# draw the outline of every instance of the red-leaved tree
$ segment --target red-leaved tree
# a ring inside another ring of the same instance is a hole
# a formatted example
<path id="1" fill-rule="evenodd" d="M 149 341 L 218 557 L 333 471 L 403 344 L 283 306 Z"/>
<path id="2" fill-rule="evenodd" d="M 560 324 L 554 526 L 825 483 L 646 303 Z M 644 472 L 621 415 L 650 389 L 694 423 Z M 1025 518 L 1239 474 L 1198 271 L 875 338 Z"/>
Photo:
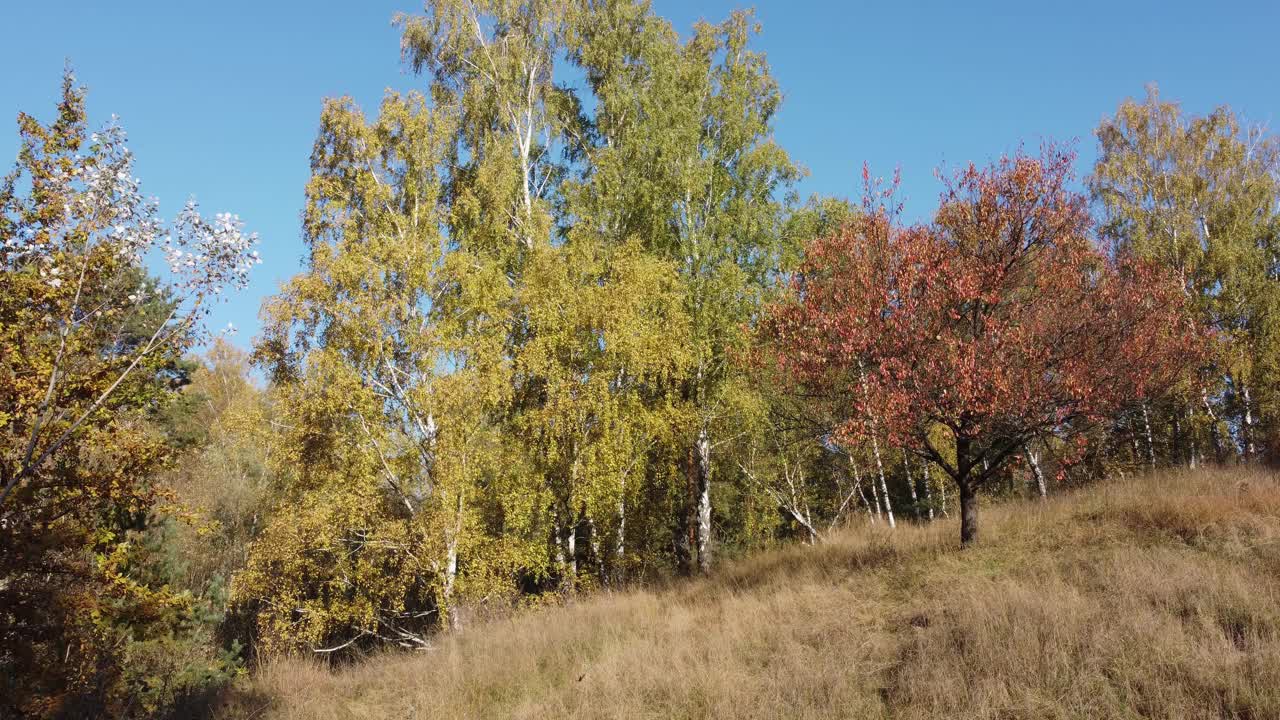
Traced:
<path id="1" fill-rule="evenodd" d="M 938 464 L 957 485 L 962 509 L 961 538 L 965 544 L 977 538 L 977 492 L 1035 437 L 1081 438 L 1085 429 L 1113 418 L 1143 399 L 1164 392 L 1193 361 L 1202 338 L 1187 316 L 1177 280 L 1152 267 L 1105 251 L 1090 239 L 1091 222 L 1084 197 L 1068 188 L 1074 154 L 1048 146 L 1038 158 L 1019 154 L 983 170 L 971 165 L 947 181 L 933 224 L 901 227 L 889 193 L 868 195 L 862 215 L 837 234 L 809 241 L 790 299 L 773 307 L 763 325 L 775 362 L 799 384 L 843 408 L 832 439 L 840 444 L 877 437 Z"/>

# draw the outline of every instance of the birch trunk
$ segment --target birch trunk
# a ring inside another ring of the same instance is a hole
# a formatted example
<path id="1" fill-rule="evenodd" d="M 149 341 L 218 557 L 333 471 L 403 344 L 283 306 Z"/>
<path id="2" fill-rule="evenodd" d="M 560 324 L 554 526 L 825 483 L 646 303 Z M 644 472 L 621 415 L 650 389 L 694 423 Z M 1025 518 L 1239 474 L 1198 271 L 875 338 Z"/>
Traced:
<path id="1" fill-rule="evenodd" d="M 1250 459 L 1255 455 L 1254 434 L 1253 429 L 1254 421 L 1252 411 L 1252 402 L 1249 388 L 1247 384 L 1242 384 L 1242 394 L 1244 414 L 1243 439 L 1244 452 L 1246 460 Z"/>
<path id="2" fill-rule="evenodd" d="M 447 545 L 445 576 L 441 593 L 443 600 L 442 604 L 445 609 L 448 625 L 451 630 L 456 630 L 460 629 L 459 613 L 452 607 L 453 591 L 456 578 L 458 561 L 457 554 L 457 537 L 450 539 Z"/>
<path id="3" fill-rule="evenodd" d="M 896 528 L 894 516 L 886 481 L 886 477 L 877 441 L 874 435 L 872 439 L 873 451 L 876 460 L 881 490 L 883 496 L 886 515 L 888 523 L 890 528 Z"/>
<path id="4" fill-rule="evenodd" d="M 1043 500 L 1047 498 L 1047 490 L 1045 478 L 1038 460 L 1038 454 L 1027 445 L 1024 449 L 1027 456 L 1029 464 L 1032 470 L 1034 481 L 1036 485 L 1039 497 Z"/>
<path id="5" fill-rule="evenodd" d="M 1144 402 L 1142 406 L 1143 419 L 1147 444 L 1149 468 L 1154 471 L 1156 465 L 1153 436 L 1150 421 L 1148 405 Z"/>
<path id="6" fill-rule="evenodd" d="M 1175 410 L 1173 413 L 1172 444 L 1172 464 L 1177 465 L 1183 461 L 1185 441 L 1183 426 L 1179 413 Z"/>
<path id="7" fill-rule="evenodd" d="M 868 516 L 868 520 L 870 524 L 875 524 L 876 518 L 873 512 L 871 503 L 868 499 L 862 487 L 862 481 L 859 469 L 850 456 L 850 465 L 853 472 L 856 491 L 861 499 Z"/>
<path id="8" fill-rule="evenodd" d="M 446 559 L 443 585 L 441 591 L 442 602 L 440 604 L 444 609 L 447 622 L 450 630 L 458 630 L 461 626 L 460 616 L 453 606 L 453 598 L 458 566 L 458 542 L 462 531 L 463 519 L 463 496 L 459 491 L 456 505 L 455 522 L 451 532 L 446 533 Z"/>
<path id="9" fill-rule="evenodd" d="M 875 525 L 876 521 L 876 518 L 872 511 L 871 503 L 868 499 L 860 484 L 857 489 L 859 495 L 862 501 L 867 514 L 869 524 Z"/>
<path id="10" fill-rule="evenodd" d="M 698 496 L 696 514 L 696 541 L 697 563 L 700 572 L 709 573 L 711 566 L 710 534 L 711 530 L 711 506 L 710 491 L 711 469 L 711 446 L 706 426 L 699 429 L 696 445 L 697 490 Z"/>
<path id="11" fill-rule="evenodd" d="M 571 514 L 569 523 L 567 527 L 566 544 L 566 552 L 568 563 L 568 570 L 567 583 L 570 590 L 575 587 L 578 574 L 576 539 L 577 531 L 576 525 Z"/>
<path id="12" fill-rule="evenodd" d="M 881 491 L 883 492 L 886 515 L 890 528 L 895 528 L 896 526 L 886 481 L 884 468 L 878 442 L 878 424 L 873 417 L 871 420 L 872 428 L 871 436 L 874 456 L 876 462 Z M 859 358 L 859 368 L 860 378 L 864 399 L 870 398 L 863 362 Z"/>
<path id="13" fill-rule="evenodd" d="M 875 516 L 877 520 L 881 519 L 883 516 L 882 506 L 881 504 L 879 488 L 874 478 L 873 477 L 870 484 L 872 489 L 874 502 Z"/>
<path id="14" fill-rule="evenodd" d="M 1208 398 L 1207 393 L 1202 393 L 1202 403 L 1210 423 L 1210 437 L 1216 462 L 1222 463 L 1224 459 L 1224 454 L 1221 436 L 1219 430 L 1217 417 Z"/>
<path id="15" fill-rule="evenodd" d="M 904 453 L 903 462 L 905 475 L 910 491 L 913 509 L 913 514 L 917 521 L 921 519 L 921 515 L 917 491 L 910 469 L 910 465 L 908 457 Z"/>
<path id="16" fill-rule="evenodd" d="M 568 587 L 570 575 L 567 564 L 566 551 L 567 540 L 565 532 L 566 517 L 557 511 L 554 519 L 553 532 L 553 542 L 555 549 L 555 556 L 554 561 L 556 570 L 559 574 L 561 588 L 564 589 Z"/>
<path id="17" fill-rule="evenodd" d="M 624 485 L 618 501 L 619 522 L 617 530 L 617 537 L 614 552 L 614 570 L 613 574 L 617 583 L 621 585 L 625 580 L 624 562 L 625 552 L 626 513 L 625 492 L 625 485 Z"/>
<path id="18" fill-rule="evenodd" d="M 597 576 L 603 584 L 607 584 L 608 580 L 605 570 L 605 560 L 599 535 L 593 519 L 587 517 L 585 525 L 589 540 L 589 544 L 596 568 Z"/>
<path id="19" fill-rule="evenodd" d="M 929 461 L 925 460 L 923 464 L 923 484 L 925 500 L 927 505 L 927 517 L 931 523 L 934 519 L 934 508 L 931 489 L 931 482 Z"/>

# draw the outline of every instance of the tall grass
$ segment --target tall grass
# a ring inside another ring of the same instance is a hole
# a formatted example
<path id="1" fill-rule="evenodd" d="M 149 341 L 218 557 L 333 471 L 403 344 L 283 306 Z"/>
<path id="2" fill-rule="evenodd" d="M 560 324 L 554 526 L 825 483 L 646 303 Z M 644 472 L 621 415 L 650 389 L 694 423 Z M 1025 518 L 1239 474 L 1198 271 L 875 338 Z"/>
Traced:
<path id="1" fill-rule="evenodd" d="M 958 549 L 954 520 L 918 526 L 853 528 L 816 547 L 789 547 L 730 564 L 712 576 L 666 588 L 597 595 L 576 603 L 476 625 L 422 654 L 376 656 L 335 672 L 301 658 L 266 663 L 215 714 L 227 720 L 255 717 L 284 719 L 391 718 L 1139 718 L 1280 718 L 1280 483 L 1260 471 L 1219 470 L 1165 475 L 1106 484 L 1044 502 L 1013 502 L 983 509 L 984 541 L 974 548 Z"/>

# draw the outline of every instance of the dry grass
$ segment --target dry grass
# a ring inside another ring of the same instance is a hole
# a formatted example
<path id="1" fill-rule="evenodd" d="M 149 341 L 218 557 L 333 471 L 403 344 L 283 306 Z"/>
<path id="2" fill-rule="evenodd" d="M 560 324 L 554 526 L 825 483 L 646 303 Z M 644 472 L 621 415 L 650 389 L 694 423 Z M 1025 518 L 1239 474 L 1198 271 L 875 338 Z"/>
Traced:
<path id="1" fill-rule="evenodd" d="M 889 531 L 856 528 L 817 548 L 791 547 L 727 566 L 713 577 L 662 590 L 619 593 L 476 626 L 425 654 L 380 656 L 337 672 L 294 659 L 263 666 L 219 711 L 223 720 L 377 718 L 1081 718 L 1280 718 L 1280 482 L 1260 472 L 1213 471 L 1110 484 L 1043 503 L 1012 503 L 984 510 L 984 543 L 965 551 L 956 548 L 954 521 Z"/>

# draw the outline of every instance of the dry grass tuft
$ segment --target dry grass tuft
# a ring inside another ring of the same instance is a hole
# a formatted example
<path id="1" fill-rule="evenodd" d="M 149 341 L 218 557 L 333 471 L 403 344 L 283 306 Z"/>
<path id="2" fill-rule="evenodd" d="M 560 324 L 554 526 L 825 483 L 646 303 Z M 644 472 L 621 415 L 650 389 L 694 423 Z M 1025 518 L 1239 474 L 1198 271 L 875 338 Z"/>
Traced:
<path id="1" fill-rule="evenodd" d="M 1009 503 L 984 510 L 984 543 L 965 551 L 956 547 L 954 521 L 898 529 L 857 527 L 818 547 L 789 547 L 728 565 L 712 577 L 667 588 L 599 595 L 571 605 L 488 622 L 446 639 L 429 654 L 378 656 L 337 672 L 297 659 L 270 662 L 227 699 L 216 717 L 293 719 L 384 718 L 978 718 L 1280 718 L 1280 483 L 1262 472 L 1220 470 L 1166 475 L 1099 487 L 1046 502 Z"/>

